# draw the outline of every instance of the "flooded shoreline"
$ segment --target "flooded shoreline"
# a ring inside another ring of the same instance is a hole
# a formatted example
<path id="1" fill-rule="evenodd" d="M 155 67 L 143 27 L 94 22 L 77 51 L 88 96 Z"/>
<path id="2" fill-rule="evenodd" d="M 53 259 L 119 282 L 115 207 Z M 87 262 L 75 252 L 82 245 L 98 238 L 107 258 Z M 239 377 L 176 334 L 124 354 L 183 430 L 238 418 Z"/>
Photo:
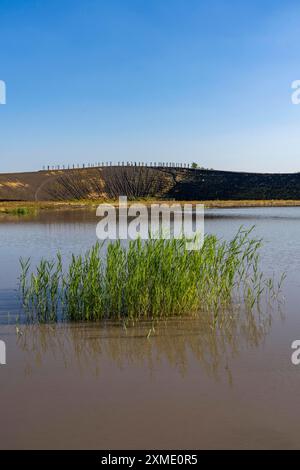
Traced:
<path id="1" fill-rule="evenodd" d="M 222 328 L 213 330 L 204 317 L 127 324 L 109 322 L 47 325 L 26 325 L 16 320 L 18 304 L 17 289 L 19 256 L 30 256 L 37 260 L 43 255 L 50 256 L 59 248 L 66 256 L 73 251 L 81 253 L 95 241 L 96 216 L 92 212 L 38 218 L 31 222 L 0 222 L 0 260 L 5 269 L 0 270 L 0 338 L 6 342 L 7 364 L 0 367 L 1 387 L 0 391 L 1 417 L 5 425 L 0 432 L 0 447 L 4 449 L 108 449 L 194 449 L 265 449 L 300 449 L 299 392 L 300 368 L 291 363 L 291 342 L 300 337 L 299 295 L 300 239 L 300 208 L 232 209 L 209 211 L 205 220 L 207 232 L 229 239 L 240 225 L 256 225 L 256 233 L 265 240 L 262 262 L 265 273 L 288 271 L 283 293 L 285 300 L 279 308 L 265 309 L 250 316 L 242 306 L 231 312 Z"/>

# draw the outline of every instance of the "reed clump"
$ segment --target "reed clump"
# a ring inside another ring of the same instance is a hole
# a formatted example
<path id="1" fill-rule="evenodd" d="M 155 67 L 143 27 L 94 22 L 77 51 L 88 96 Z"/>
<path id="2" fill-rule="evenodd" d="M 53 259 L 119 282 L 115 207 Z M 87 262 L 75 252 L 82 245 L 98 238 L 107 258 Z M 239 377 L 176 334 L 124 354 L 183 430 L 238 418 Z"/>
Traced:
<path id="1" fill-rule="evenodd" d="M 30 260 L 21 260 L 20 288 L 23 306 L 29 320 L 40 322 L 51 322 L 60 320 L 75 321 L 95 321 L 105 319 L 125 320 L 130 319 L 163 318 L 199 314 L 203 310 L 211 312 L 213 319 L 217 317 L 219 310 L 237 301 L 244 301 L 251 307 L 258 303 L 264 291 L 268 291 L 269 297 L 274 297 L 281 284 L 282 279 L 275 290 L 273 280 L 266 279 L 259 269 L 259 250 L 263 241 L 251 237 L 251 230 L 240 229 L 232 241 L 223 241 L 212 235 L 207 235 L 200 250 L 190 251 L 186 250 L 186 239 L 178 240 L 150 239 L 143 242 L 139 239 L 130 242 L 128 246 L 123 246 L 120 241 L 110 242 L 106 246 L 97 243 L 83 255 L 72 255 L 71 261 L 64 270 L 60 254 L 54 261 L 42 260 L 33 273 L 30 268 Z"/>
<path id="2" fill-rule="evenodd" d="M 24 216 L 35 215 L 37 211 L 38 210 L 34 207 L 27 207 L 23 206 L 25 207 L 7 207 L 3 209 L 0 206 L 0 214 L 12 215 L 17 216 Z"/>

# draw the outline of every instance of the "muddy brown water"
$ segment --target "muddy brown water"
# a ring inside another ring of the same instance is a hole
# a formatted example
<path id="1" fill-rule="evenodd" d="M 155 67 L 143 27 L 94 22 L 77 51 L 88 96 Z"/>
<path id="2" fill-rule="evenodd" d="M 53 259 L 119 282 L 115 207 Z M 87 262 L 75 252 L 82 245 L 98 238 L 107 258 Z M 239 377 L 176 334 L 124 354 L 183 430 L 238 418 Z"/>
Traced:
<path id="1" fill-rule="evenodd" d="M 291 343 L 300 337 L 300 208 L 213 209 L 206 212 L 206 232 L 216 233 L 220 237 L 230 238 L 242 224 L 247 227 L 256 225 L 255 233 L 266 241 L 262 251 L 262 267 L 266 274 L 287 271 L 288 276 L 283 289 L 285 300 L 280 306 L 264 307 L 260 315 L 246 313 L 241 305 L 230 313 L 235 321 L 225 322 L 221 331 L 212 331 L 205 318 L 186 318 L 153 323 L 145 322 L 127 326 L 111 323 L 93 324 L 35 325 L 15 324 L 19 306 L 16 291 L 20 256 L 31 257 L 34 265 L 42 256 L 51 257 L 59 248 L 66 258 L 73 252 L 85 251 L 96 240 L 95 229 L 97 219 L 92 211 L 45 212 L 36 217 L 5 217 L 0 220 L 0 338 L 6 343 L 6 365 L 0 365 L 0 449 L 80 448 L 115 449 L 158 449 L 271 448 L 278 449 L 300 448 L 300 367 L 291 363 Z"/>

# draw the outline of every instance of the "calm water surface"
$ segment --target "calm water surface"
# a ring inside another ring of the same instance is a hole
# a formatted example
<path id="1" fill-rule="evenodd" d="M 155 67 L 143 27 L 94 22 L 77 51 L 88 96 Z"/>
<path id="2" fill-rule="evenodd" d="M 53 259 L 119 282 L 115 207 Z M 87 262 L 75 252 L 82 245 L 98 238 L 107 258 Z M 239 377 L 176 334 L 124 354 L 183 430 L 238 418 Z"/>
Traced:
<path id="1" fill-rule="evenodd" d="M 255 234 L 265 240 L 262 252 L 262 267 L 266 274 L 288 272 L 284 288 L 285 301 L 281 308 L 265 309 L 259 318 L 241 314 L 220 332 L 212 332 L 204 319 L 183 319 L 153 324 L 145 322 L 127 327 L 110 323 L 95 325 L 18 326 L 21 333 L 16 333 L 15 318 L 19 311 L 16 288 L 19 271 L 19 257 L 31 257 L 34 265 L 42 256 L 51 257 L 59 249 L 67 259 L 72 252 L 85 252 L 96 240 L 95 230 L 97 219 L 92 211 L 45 212 L 34 218 L 1 217 L 0 225 L 0 339 L 5 340 L 7 348 L 7 365 L 0 367 L 0 409 L 1 415 L 0 448 L 170 448 L 300 448 L 300 367 L 291 364 L 291 342 L 300 338 L 300 207 L 246 209 L 206 210 L 205 231 L 229 239 L 239 227 L 256 225 Z"/>

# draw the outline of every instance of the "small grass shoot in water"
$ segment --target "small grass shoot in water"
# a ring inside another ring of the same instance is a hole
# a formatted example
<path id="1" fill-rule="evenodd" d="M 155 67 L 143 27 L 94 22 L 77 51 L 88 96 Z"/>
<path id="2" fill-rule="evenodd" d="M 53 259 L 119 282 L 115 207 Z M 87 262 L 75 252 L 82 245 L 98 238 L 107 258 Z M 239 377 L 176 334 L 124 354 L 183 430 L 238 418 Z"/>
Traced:
<path id="1" fill-rule="evenodd" d="M 122 246 L 120 241 L 111 242 L 104 248 L 103 244 L 97 243 L 83 255 L 73 255 L 69 264 L 65 270 L 59 253 L 53 261 L 42 259 L 34 272 L 30 273 L 30 260 L 21 260 L 20 290 L 24 309 L 28 320 L 34 322 L 54 322 L 59 320 L 74 321 L 95 321 L 105 319 L 115 320 L 154 319 L 199 314 L 204 310 L 212 313 L 212 318 L 217 318 L 219 309 L 229 307 L 234 301 L 242 301 L 252 308 L 260 299 L 264 291 L 268 291 L 269 297 L 274 297 L 276 293 L 273 280 L 266 279 L 259 269 L 259 250 L 263 241 L 251 237 L 252 229 L 246 230 L 240 229 L 232 241 L 223 241 L 212 235 L 206 235 L 201 250 L 186 251 L 186 239 L 178 240 L 150 239 L 143 242 L 139 239 L 130 241 L 128 246 Z"/>
<path id="2" fill-rule="evenodd" d="M 0 214 L 4 215 L 21 216 L 27 216 L 34 215 L 37 213 L 37 209 L 34 207 L 9 207 L 2 209 L 0 206 Z"/>

